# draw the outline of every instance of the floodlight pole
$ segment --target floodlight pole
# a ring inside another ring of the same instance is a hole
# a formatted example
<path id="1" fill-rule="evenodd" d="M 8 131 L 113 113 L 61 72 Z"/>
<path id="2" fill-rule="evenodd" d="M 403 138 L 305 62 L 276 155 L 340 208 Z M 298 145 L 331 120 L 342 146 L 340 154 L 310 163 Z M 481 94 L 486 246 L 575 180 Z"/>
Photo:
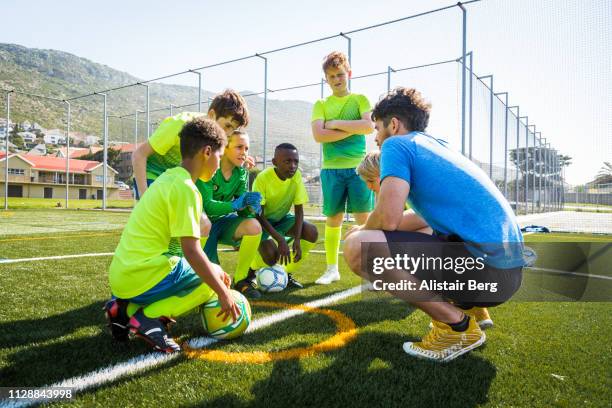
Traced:
<path id="1" fill-rule="evenodd" d="M 465 157 L 465 153 L 466 123 L 466 69 L 467 47 L 467 12 L 465 8 L 460 1 L 456 4 L 462 10 L 462 59 L 461 57 L 462 65 L 462 133 L 462 153 Z"/>
<path id="2" fill-rule="evenodd" d="M 7 91 L 6 98 L 6 134 L 5 145 L 6 149 L 5 154 L 6 152 L 5 161 L 5 182 L 4 209 L 8 211 L 8 197 L 9 175 L 9 135 L 10 113 L 10 94 L 15 91 Z"/>
<path id="3" fill-rule="evenodd" d="M 258 57 L 264 60 L 264 95 L 263 118 L 263 162 L 264 160 L 263 166 L 265 170 L 267 163 L 267 156 L 266 152 L 267 142 L 267 112 L 268 78 L 268 62 L 267 58 L 259 54 L 254 54 Z"/>
<path id="4" fill-rule="evenodd" d="M 501 92 L 494 95 L 498 97 L 504 95 L 504 101 L 505 120 L 504 141 L 504 195 L 507 199 L 508 180 L 507 179 L 507 169 L 508 165 L 507 161 L 508 157 L 508 92 Z"/>
<path id="5" fill-rule="evenodd" d="M 516 163 L 515 186 L 515 211 L 518 216 L 519 202 L 519 168 L 520 162 L 519 157 L 520 159 L 519 153 L 520 154 L 519 148 L 520 144 L 519 139 L 519 134 L 520 121 L 519 117 L 520 113 L 520 106 L 510 106 L 506 109 L 510 110 L 516 108 L 516 120 L 517 124 L 516 139 L 516 148 L 515 157 Z"/>
<path id="6" fill-rule="evenodd" d="M 493 75 L 482 76 L 478 77 L 479 80 L 490 79 L 490 104 L 489 127 L 490 138 L 489 170 L 489 176 L 492 181 L 493 177 L 492 175 L 493 167 L 493 99 L 494 95 L 493 88 Z"/>
<path id="7" fill-rule="evenodd" d="M 169 106 L 170 116 L 173 116 L 173 107 L 177 105 L 170 104 Z"/>
<path id="8" fill-rule="evenodd" d="M 390 66 L 388 66 L 387 69 L 387 93 L 389 93 L 391 89 L 391 73 L 396 71 Z"/>
<path id="9" fill-rule="evenodd" d="M 150 92 L 149 85 L 145 83 L 140 83 L 140 82 L 136 85 L 140 85 L 146 87 L 145 103 L 146 123 L 147 129 L 146 133 L 147 137 L 147 140 L 150 136 Z"/>
<path id="10" fill-rule="evenodd" d="M 103 178 L 102 201 L 102 210 L 105 211 L 107 207 L 107 171 L 108 163 L 107 165 L 108 157 L 108 128 L 107 105 L 107 93 L 94 93 L 94 95 L 99 95 L 103 97 Z"/>
<path id="11" fill-rule="evenodd" d="M 348 55 L 349 67 L 350 65 L 352 70 L 352 39 L 348 36 L 342 32 L 341 31 L 340 36 L 346 39 L 347 39 L 348 44 L 347 45 L 348 51 Z M 351 89 L 351 79 L 349 75 L 348 84 L 349 92 Z"/>
<path id="12" fill-rule="evenodd" d="M 67 112 L 66 140 L 66 191 L 65 204 L 65 208 L 68 209 L 69 203 L 69 181 L 70 159 L 70 138 L 71 116 L 71 103 L 65 100 L 63 102 L 66 104 Z"/>

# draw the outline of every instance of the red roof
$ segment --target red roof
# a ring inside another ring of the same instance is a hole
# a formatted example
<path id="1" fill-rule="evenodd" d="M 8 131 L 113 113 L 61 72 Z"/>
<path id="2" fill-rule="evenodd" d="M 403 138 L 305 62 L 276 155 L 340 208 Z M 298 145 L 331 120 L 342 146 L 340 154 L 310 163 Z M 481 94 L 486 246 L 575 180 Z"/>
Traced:
<path id="1" fill-rule="evenodd" d="M 120 150 L 122 152 L 134 152 L 138 145 L 136 144 L 123 144 L 121 145 L 111 146 L 111 148 Z"/>
<path id="2" fill-rule="evenodd" d="M 66 165 L 66 159 L 52 156 L 17 155 L 27 162 L 32 163 L 32 167 L 40 170 L 65 171 Z M 82 173 L 84 174 L 89 172 L 102 164 L 96 161 L 72 159 L 70 161 L 70 173 Z M 4 153 L 0 153 L 0 159 L 3 159 L 5 155 Z"/>
<path id="3" fill-rule="evenodd" d="M 93 146 L 90 148 L 71 147 L 73 146 L 70 147 L 70 158 L 77 158 L 90 153 L 95 153 L 98 151 L 102 150 L 102 148 Z M 60 151 L 65 155 L 66 153 L 66 149 L 67 148 L 63 147 L 58 149 Z"/>

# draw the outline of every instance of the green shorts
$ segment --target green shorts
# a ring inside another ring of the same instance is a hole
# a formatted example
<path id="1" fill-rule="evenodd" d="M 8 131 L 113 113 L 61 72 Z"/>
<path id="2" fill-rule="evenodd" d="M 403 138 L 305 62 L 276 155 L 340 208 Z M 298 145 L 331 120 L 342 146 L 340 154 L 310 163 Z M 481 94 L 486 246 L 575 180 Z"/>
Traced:
<path id="1" fill-rule="evenodd" d="M 295 215 L 289 213 L 279 220 L 275 221 L 268 220 L 275 230 L 283 236 L 287 237 L 287 232 L 294 226 L 295 222 Z M 271 237 L 265 230 L 262 233 L 262 241 Z"/>
<path id="2" fill-rule="evenodd" d="M 219 264 L 218 254 L 217 250 L 219 243 L 236 247 L 240 245 L 240 240 L 236 241 L 233 238 L 237 229 L 242 222 L 248 218 L 239 216 L 235 214 L 229 214 L 217 220 L 212 223 L 211 230 L 205 246 L 204 251 L 210 260 L 215 263 Z"/>
<path id="3" fill-rule="evenodd" d="M 351 213 L 360 213 L 373 211 L 374 205 L 374 196 L 372 191 L 368 189 L 366 184 L 358 175 L 354 167 L 349 169 L 323 169 L 321 172 L 321 178 L 323 194 L 323 214 L 327 216 L 333 216 L 337 214 L 346 212 Z"/>

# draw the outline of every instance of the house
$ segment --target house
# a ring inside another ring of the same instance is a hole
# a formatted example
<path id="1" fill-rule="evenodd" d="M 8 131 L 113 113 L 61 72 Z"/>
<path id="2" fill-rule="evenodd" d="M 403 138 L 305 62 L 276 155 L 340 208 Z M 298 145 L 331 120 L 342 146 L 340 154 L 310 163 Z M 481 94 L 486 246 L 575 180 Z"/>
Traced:
<path id="1" fill-rule="evenodd" d="M 74 147 L 70 146 L 70 157 L 71 159 L 75 158 L 79 158 L 83 156 L 91 153 L 92 154 L 102 150 L 103 148 L 98 146 L 94 146 L 87 148 Z M 57 151 L 56 157 L 66 158 L 67 147 L 60 147 Z"/>
<path id="2" fill-rule="evenodd" d="M 37 135 L 33 133 L 28 131 L 23 131 L 25 132 L 18 132 L 18 135 L 23 139 L 24 143 L 34 143 L 37 138 Z"/>
<path id="3" fill-rule="evenodd" d="M 132 155 L 138 145 L 136 144 L 121 144 L 123 145 L 113 146 L 112 148 L 120 150 L 119 159 L 119 163 L 116 169 L 118 172 L 118 178 L 123 181 L 126 181 L 133 177 Z"/>
<path id="4" fill-rule="evenodd" d="M 47 149 L 45 144 L 39 144 L 26 153 L 26 155 L 32 155 L 41 156 L 45 156 L 47 153 Z"/>
<path id="5" fill-rule="evenodd" d="M 84 138 L 84 142 L 86 146 L 90 146 L 98 144 L 99 138 L 99 137 L 91 135 L 89 135 Z"/>
<path id="6" fill-rule="evenodd" d="M 9 176 L 8 181 L 8 197 L 49 198 L 55 199 L 66 197 L 66 159 L 55 157 L 18 154 L 9 154 L 8 159 Z M 69 163 L 69 199 L 85 199 L 89 198 L 102 199 L 103 175 L 103 164 L 99 162 L 73 159 Z M 107 199 L 118 199 L 118 188 L 115 183 L 117 171 L 107 165 Z M 0 167 L 4 167 L 8 156 L 4 153 L 0 153 Z M 5 172 L 0 172 L 0 182 L 5 183 Z M 1 190 L 0 197 L 4 197 L 4 189 Z"/>
<path id="7" fill-rule="evenodd" d="M 44 137 L 44 142 L 47 144 L 57 145 L 60 144 L 66 144 L 66 139 L 65 135 L 61 134 L 49 133 L 45 133 Z"/>

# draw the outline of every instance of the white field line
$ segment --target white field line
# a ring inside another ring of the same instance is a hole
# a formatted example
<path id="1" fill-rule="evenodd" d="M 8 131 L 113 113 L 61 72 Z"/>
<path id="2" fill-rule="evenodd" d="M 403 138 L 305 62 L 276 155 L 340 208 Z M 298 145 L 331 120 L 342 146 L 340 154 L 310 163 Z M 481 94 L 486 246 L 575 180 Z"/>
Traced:
<path id="1" fill-rule="evenodd" d="M 607 280 L 612 280 L 612 276 L 607 276 L 594 274 L 590 274 L 568 271 L 563 271 L 554 269 L 535 267 L 528 267 L 525 269 L 528 269 L 545 272 L 556 274 L 577 276 L 589 278 L 595 278 Z"/>
<path id="2" fill-rule="evenodd" d="M 143 372 L 152 368 L 166 364 L 182 356 L 181 353 L 166 354 L 158 353 L 147 353 L 130 359 L 126 361 L 105 367 L 80 376 L 73 377 L 41 388 L 58 387 L 68 387 L 73 389 L 73 395 L 84 391 L 90 388 L 98 387 L 130 375 Z M 305 313 L 303 310 L 284 310 L 252 321 L 246 333 L 252 332 Z M 361 292 L 361 285 L 314 301 L 303 304 L 310 307 L 319 307 L 326 306 L 355 295 Z M 0 408 L 17 407 L 27 407 L 43 401 L 37 400 L 23 400 L 15 401 L 1 400 Z M 219 341 L 210 337 L 201 337 L 190 340 L 188 344 L 192 348 L 204 348 Z"/>
<path id="3" fill-rule="evenodd" d="M 0 259 L 0 264 L 5 264 L 25 262 L 39 261 L 54 260 L 68 259 L 72 258 L 91 257 L 96 257 L 111 256 L 115 253 L 88 253 L 84 254 L 64 255 L 59 256 L 39 257 L 29 258 L 7 259 Z"/>

